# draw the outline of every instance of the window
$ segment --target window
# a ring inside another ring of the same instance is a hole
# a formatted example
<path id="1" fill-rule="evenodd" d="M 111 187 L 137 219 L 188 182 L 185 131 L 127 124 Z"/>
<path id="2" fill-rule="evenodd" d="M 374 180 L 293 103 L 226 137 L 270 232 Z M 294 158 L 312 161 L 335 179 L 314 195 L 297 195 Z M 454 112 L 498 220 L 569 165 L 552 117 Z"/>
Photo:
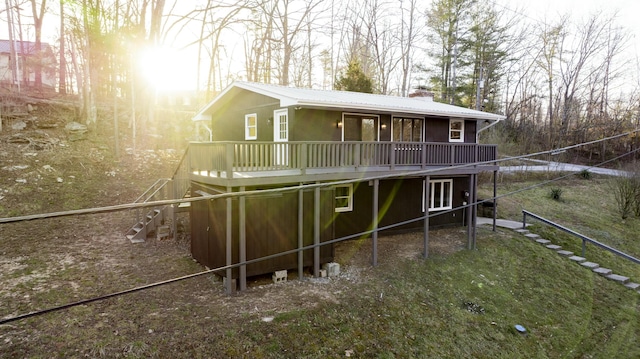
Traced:
<path id="1" fill-rule="evenodd" d="M 253 113 L 255 114 L 251 114 L 245 115 L 245 140 L 253 140 L 257 139 L 257 114 Z"/>
<path id="2" fill-rule="evenodd" d="M 393 137 L 392 141 L 401 142 L 422 142 L 423 137 L 423 119 L 401 118 L 393 118 Z"/>
<path id="3" fill-rule="evenodd" d="M 449 141 L 452 142 L 464 142 L 464 120 L 460 120 L 452 119 L 450 120 L 449 137 Z"/>
<path id="4" fill-rule="evenodd" d="M 429 190 L 429 211 L 434 211 L 452 209 L 453 193 L 453 179 L 444 179 L 442 180 L 433 180 L 429 182 L 430 187 Z M 424 193 L 423 196 L 423 212 L 425 211 L 424 204 Z M 426 190 L 426 185 L 423 189 Z"/>
<path id="5" fill-rule="evenodd" d="M 335 187 L 335 212 L 348 212 L 353 210 L 353 187 L 352 183 L 347 185 L 341 185 Z"/>

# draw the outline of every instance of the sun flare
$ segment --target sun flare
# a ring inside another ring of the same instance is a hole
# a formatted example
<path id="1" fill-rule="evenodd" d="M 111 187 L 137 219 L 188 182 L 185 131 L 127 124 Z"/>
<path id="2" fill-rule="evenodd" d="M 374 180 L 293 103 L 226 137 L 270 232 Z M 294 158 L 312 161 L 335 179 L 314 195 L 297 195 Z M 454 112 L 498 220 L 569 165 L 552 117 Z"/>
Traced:
<path id="1" fill-rule="evenodd" d="M 138 57 L 138 66 L 145 80 L 153 87 L 157 90 L 164 91 L 174 91 L 195 90 L 197 77 L 197 73 L 196 66 L 193 62 L 193 57 L 189 57 L 185 52 L 170 48 L 162 47 L 156 47 L 143 50 Z"/>

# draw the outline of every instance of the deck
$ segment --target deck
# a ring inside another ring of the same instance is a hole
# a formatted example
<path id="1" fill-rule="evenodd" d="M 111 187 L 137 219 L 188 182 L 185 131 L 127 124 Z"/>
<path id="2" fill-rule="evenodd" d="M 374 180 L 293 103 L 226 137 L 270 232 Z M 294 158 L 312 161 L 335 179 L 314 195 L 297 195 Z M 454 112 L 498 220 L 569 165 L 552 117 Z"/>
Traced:
<path id="1" fill-rule="evenodd" d="M 494 162 L 497 158 L 497 145 L 489 145 L 462 143 L 365 142 L 252 142 L 191 142 L 184 163 L 191 180 L 214 185 L 233 187 L 237 186 L 270 185 L 316 181 L 340 180 L 431 169 L 441 169 L 438 174 L 455 175 L 497 170 L 497 166 Z M 459 166 L 471 163 L 480 163 L 474 166 L 464 167 Z"/>

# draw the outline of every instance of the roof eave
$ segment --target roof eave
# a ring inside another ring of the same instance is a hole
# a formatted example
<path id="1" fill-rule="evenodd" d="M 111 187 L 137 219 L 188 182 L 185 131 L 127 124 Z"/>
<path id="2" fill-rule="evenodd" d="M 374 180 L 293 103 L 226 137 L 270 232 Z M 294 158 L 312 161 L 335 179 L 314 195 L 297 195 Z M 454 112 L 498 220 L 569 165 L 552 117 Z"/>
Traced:
<path id="1" fill-rule="evenodd" d="M 415 109 L 398 107 L 399 108 L 392 108 L 380 106 L 374 106 L 357 104 L 339 103 L 324 103 L 314 102 L 296 101 L 292 99 L 291 101 L 287 101 L 285 105 L 281 99 L 281 104 L 283 107 L 296 106 L 318 108 L 328 108 L 350 110 L 361 111 L 384 112 L 393 112 L 405 114 L 410 114 L 424 116 L 428 115 L 448 117 L 464 118 L 468 118 L 480 120 L 499 121 L 503 120 L 505 116 L 485 112 L 475 111 L 472 113 L 461 113 L 442 111 L 423 111 Z"/>

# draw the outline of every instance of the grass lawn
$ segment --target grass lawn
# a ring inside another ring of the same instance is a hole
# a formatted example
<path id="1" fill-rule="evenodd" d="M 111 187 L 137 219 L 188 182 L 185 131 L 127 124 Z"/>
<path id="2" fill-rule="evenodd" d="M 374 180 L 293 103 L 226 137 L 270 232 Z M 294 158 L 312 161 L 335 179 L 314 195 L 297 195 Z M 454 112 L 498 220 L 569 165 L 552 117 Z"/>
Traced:
<path id="1" fill-rule="evenodd" d="M 478 250 L 431 255 L 426 261 L 419 258 L 420 236 L 415 237 L 415 254 L 404 256 L 381 255 L 378 267 L 367 266 L 367 240 L 347 242 L 337 259 L 343 270 L 338 278 L 288 282 L 275 285 L 252 284 L 249 290 L 232 297 L 224 296 L 221 283 L 208 276 L 0 326 L 0 357 L 96 357 L 147 358 L 151 357 L 214 358 L 530 358 L 640 358 L 640 295 L 600 276 L 509 230 L 478 230 Z M 28 223 L 16 226 L 10 239 L 4 239 L 0 260 L 0 317 L 9 316 L 202 270 L 189 257 L 184 243 L 150 241 L 134 246 L 126 242 L 114 227 L 110 236 L 81 237 L 65 236 L 69 229 L 85 225 L 77 220 L 51 222 L 37 238 Z M 617 244 L 631 252 L 640 253 L 636 238 L 640 219 L 617 220 L 603 177 L 584 181 L 576 178 L 552 185 L 564 188 L 561 202 L 547 198 L 550 185 L 499 200 L 499 216 L 519 220 L 522 207 L 611 244 Z M 636 276 L 635 267 L 590 247 L 588 254 L 621 274 Z M 537 225 L 532 229 L 562 245 L 579 251 L 580 242 Z M 535 179 L 525 178 L 521 181 L 505 180 L 500 186 L 501 194 L 536 183 Z M 36 242 L 54 228 L 58 232 L 45 243 Z M 528 329 L 525 335 L 514 330 L 517 323 Z M 102 220 L 107 224 L 117 219 L 115 215 Z M 381 246 L 392 237 L 381 237 Z"/>

